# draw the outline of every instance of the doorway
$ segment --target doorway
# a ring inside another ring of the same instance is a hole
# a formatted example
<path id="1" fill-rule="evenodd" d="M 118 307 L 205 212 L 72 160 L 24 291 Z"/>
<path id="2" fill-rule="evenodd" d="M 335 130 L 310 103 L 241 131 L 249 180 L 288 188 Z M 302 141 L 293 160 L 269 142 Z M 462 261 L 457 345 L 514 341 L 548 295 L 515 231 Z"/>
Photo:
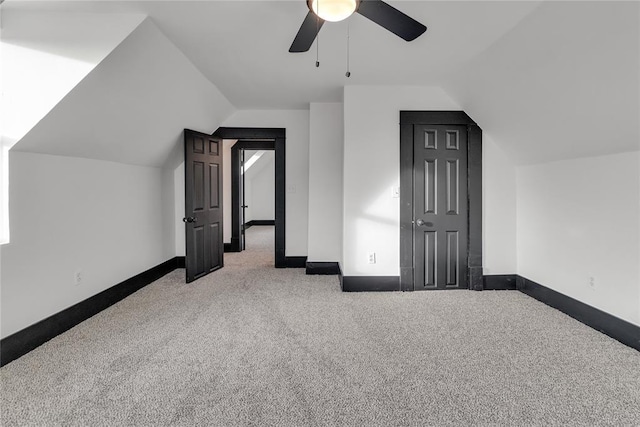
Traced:
<path id="1" fill-rule="evenodd" d="M 285 128 L 239 128 L 221 127 L 212 135 L 220 138 L 237 140 L 231 149 L 231 244 L 225 246 L 225 252 L 239 252 L 243 250 L 243 241 L 244 223 L 241 211 L 242 201 L 241 174 L 242 150 L 273 150 L 275 159 L 275 249 L 275 268 L 284 268 L 288 267 L 285 252 L 285 191 L 286 185 L 285 166 L 286 162 L 285 151 Z"/>
<path id="2" fill-rule="evenodd" d="M 400 211 L 400 251 L 401 289 L 406 291 L 448 289 L 483 289 L 482 253 L 482 131 L 470 117 L 461 111 L 401 111 L 400 116 L 400 168 L 401 172 Z"/>
<path id="3" fill-rule="evenodd" d="M 250 245 L 254 244 L 258 240 L 263 241 L 261 247 L 269 246 L 268 252 L 273 253 L 274 238 L 269 239 L 261 238 L 253 241 L 254 236 L 267 235 L 269 230 L 261 230 L 266 232 L 264 233 L 254 229 L 249 233 L 250 239 L 247 235 L 248 229 L 252 227 L 271 227 L 270 231 L 272 235 L 275 224 L 275 154 L 273 149 L 265 150 L 253 150 L 241 149 L 241 198 L 240 202 L 241 228 L 241 240 L 240 245 L 243 250 L 247 248 L 247 239 L 251 240 Z"/>
<path id="4" fill-rule="evenodd" d="M 264 218 L 257 219 L 256 223 L 250 222 L 247 216 L 249 209 L 254 209 L 255 206 L 248 205 L 247 198 L 247 190 L 245 180 L 243 173 L 249 160 L 246 155 L 247 152 L 270 151 L 275 151 L 275 145 L 273 141 L 258 141 L 238 140 L 231 148 L 231 211 L 232 231 L 230 252 L 239 252 L 245 250 L 246 228 L 249 226 L 260 223 Z M 275 218 L 271 221 L 275 226 Z M 278 172 L 276 169 L 275 173 L 276 177 Z"/>

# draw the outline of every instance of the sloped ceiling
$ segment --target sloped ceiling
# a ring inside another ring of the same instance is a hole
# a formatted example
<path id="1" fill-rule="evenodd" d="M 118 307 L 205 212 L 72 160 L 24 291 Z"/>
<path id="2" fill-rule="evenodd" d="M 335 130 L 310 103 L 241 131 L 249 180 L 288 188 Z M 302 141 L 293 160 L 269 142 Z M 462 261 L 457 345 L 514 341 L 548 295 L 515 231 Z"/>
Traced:
<path id="1" fill-rule="evenodd" d="M 252 179 L 260 174 L 265 168 L 268 165 L 275 162 L 275 156 L 274 151 L 266 150 L 257 160 L 250 168 L 245 171 L 246 177 Z M 258 151 L 249 150 L 245 150 L 245 160 L 247 160 Z"/>
<path id="2" fill-rule="evenodd" d="M 184 55 L 147 19 L 115 50 L 106 58 L 35 127 L 15 146 L 17 150 L 105 160 L 136 165 L 161 166 L 180 139 L 184 127 L 209 133 L 215 131 L 219 122 L 231 114 L 234 108 L 214 85 L 202 75 Z"/>
<path id="3" fill-rule="evenodd" d="M 444 84 L 446 90 L 503 148 L 515 163 L 525 164 L 638 150 L 640 145 L 640 3 L 636 2 L 546 2 L 487 50 L 473 60 Z"/>
<path id="4" fill-rule="evenodd" d="M 343 22 L 324 25 L 319 44 L 320 68 L 315 68 L 316 45 L 306 54 L 291 54 L 286 52 L 307 10 L 304 0 L 286 1 L 126 1 L 18 2 L 6 1 L 16 9 L 61 12 L 146 14 L 150 17 L 20 142 L 18 149 L 158 166 L 179 141 L 182 127 L 211 132 L 232 109 L 307 109 L 310 102 L 341 102 L 345 85 L 440 86 L 460 104 L 516 163 L 524 164 L 639 149 L 639 2 L 552 1 L 388 1 L 430 27 L 426 34 L 412 43 L 405 42 L 358 15 Z M 351 78 L 345 78 L 347 26 L 350 32 Z"/>
<path id="5" fill-rule="evenodd" d="M 537 2 L 420 1 L 390 1 L 394 6 L 430 27 L 425 35 L 408 43 L 358 14 L 340 23 L 325 23 L 320 33 L 318 45 L 314 44 L 308 53 L 291 54 L 288 49 L 308 9 L 304 0 L 250 2 L 242 1 L 206 2 L 197 17 L 187 10 L 177 13 L 166 3 L 150 12 L 161 28 L 185 53 L 229 98 L 238 109 L 273 109 L 309 108 L 309 102 L 341 102 L 344 85 L 396 84 L 409 85 L 430 85 L 489 46 L 537 6 Z M 351 77 L 346 79 L 347 57 L 347 28 L 349 32 Z M 315 68 L 316 53 L 321 67 Z M 185 32 L 185 22 L 189 22 L 190 30 Z"/>
<path id="6" fill-rule="evenodd" d="M 358 14 L 341 23 L 328 23 L 322 27 L 319 40 L 320 68 L 315 68 L 316 45 L 307 53 L 291 54 L 288 49 L 308 10 L 305 0 L 271 1 L 122 1 L 21 2 L 14 6 L 26 9 L 104 13 L 142 13 L 148 16 L 158 27 L 212 83 L 218 87 L 237 109 L 308 109 L 309 102 L 341 102 L 344 85 L 438 85 L 442 77 L 458 69 L 467 61 L 487 48 L 538 6 L 539 1 L 388 1 L 394 6 L 428 26 L 427 33 L 409 44 Z M 350 33 L 350 78 L 346 79 L 347 26 Z"/>
<path id="7" fill-rule="evenodd" d="M 128 14 L 54 13 L 44 13 L 38 10 L 20 11 L 2 7 L 1 23 L 2 29 L 0 50 L 2 59 L 0 67 L 2 76 L 2 97 L 0 104 L 3 119 L 2 130 L 3 145 L 10 147 L 21 138 L 41 119 L 80 81 L 144 20 L 145 16 L 140 14 Z"/>

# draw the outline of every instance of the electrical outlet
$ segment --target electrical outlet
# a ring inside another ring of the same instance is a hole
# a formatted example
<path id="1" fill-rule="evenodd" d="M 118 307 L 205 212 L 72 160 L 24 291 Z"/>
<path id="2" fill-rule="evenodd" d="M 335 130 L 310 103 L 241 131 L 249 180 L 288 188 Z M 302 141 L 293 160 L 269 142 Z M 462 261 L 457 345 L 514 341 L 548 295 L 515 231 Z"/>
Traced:
<path id="1" fill-rule="evenodd" d="M 588 286 L 593 289 L 596 287 L 596 280 L 594 276 L 590 276 L 588 280 Z"/>
<path id="2" fill-rule="evenodd" d="M 375 264 L 376 262 L 376 256 L 375 252 L 370 252 L 368 255 L 368 263 L 371 264 Z"/>
<path id="3" fill-rule="evenodd" d="M 83 280 L 83 276 L 82 271 L 79 270 L 74 273 L 74 285 L 77 286 L 81 285 Z"/>

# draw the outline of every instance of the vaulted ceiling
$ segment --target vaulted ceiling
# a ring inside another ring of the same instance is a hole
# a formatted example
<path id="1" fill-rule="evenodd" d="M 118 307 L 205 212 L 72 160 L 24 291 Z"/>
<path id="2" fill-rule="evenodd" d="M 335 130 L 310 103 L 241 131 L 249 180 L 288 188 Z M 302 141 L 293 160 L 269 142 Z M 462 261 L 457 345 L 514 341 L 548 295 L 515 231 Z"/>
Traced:
<path id="1" fill-rule="evenodd" d="M 159 166 L 178 141 L 180 129 L 191 126 L 206 131 L 235 110 L 262 109 L 307 109 L 311 102 L 341 102 L 345 85 L 438 86 L 445 90 L 459 106 L 472 116 L 517 165 L 636 150 L 640 140 L 640 2 L 583 1 L 388 1 L 393 5 L 428 26 L 427 33 L 409 44 L 358 14 L 341 23 L 326 23 L 310 52 L 293 54 L 287 51 L 308 9 L 304 0 L 274 1 L 91 1 L 47 2 L 6 0 L 2 5 L 6 28 L 12 24 L 12 34 L 19 38 L 21 27 L 14 28 L 20 14 L 56 22 L 93 14 L 115 19 L 124 15 L 148 17 L 112 53 L 105 58 L 21 141 L 18 149 Z M 73 39 L 73 30 L 67 36 L 48 40 L 46 33 L 30 47 L 75 59 L 88 56 L 86 45 Z M 347 30 L 350 36 L 350 78 L 345 77 L 347 62 Z M 197 92 L 207 108 L 188 105 Z M 102 135 L 97 129 L 108 123 L 111 133 Z M 318 55 L 321 67 L 314 67 Z"/>
<path id="2" fill-rule="evenodd" d="M 60 12 L 131 13 L 148 15 L 152 21 L 212 83 L 218 87 L 235 107 L 241 109 L 264 108 L 308 108 L 309 102 L 341 101 L 343 86 L 354 84 L 415 84 L 424 85 L 437 84 L 443 76 L 455 71 L 465 63 L 485 50 L 539 5 L 538 1 L 493 2 L 477 1 L 390 1 L 394 6 L 428 26 L 428 32 L 409 44 L 358 14 L 341 23 L 326 23 L 320 33 L 319 53 L 320 67 L 316 68 L 316 45 L 307 53 L 291 54 L 288 49 L 308 9 L 305 0 L 273 1 L 120 1 L 20 2 L 7 0 L 7 9 Z M 347 26 L 350 33 L 350 79 L 345 78 L 346 64 Z"/>

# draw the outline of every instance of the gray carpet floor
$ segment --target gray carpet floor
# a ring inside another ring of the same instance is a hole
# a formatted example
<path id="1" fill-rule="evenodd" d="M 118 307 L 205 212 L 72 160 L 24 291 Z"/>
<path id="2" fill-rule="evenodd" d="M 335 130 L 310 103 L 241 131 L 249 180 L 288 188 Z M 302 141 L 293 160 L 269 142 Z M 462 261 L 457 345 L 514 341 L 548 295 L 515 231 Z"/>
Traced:
<path id="1" fill-rule="evenodd" d="M 17 360 L 0 369 L 2 426 L 110 426 L 133 425 L 225 426 L 426 425 L 640 425 L 640 353 L 621 344 L 516 291 L 454 291 L 399 293 L 342 293 L 336 276 L 306 276 L 303 269 L 273 269 L 273 227 L 252 227 L 247 234 L 248 250 L 240 254 L 226 254 L 225 268 L 191 284 L 184 284 L 184 270 L 177 270 Z"/>

